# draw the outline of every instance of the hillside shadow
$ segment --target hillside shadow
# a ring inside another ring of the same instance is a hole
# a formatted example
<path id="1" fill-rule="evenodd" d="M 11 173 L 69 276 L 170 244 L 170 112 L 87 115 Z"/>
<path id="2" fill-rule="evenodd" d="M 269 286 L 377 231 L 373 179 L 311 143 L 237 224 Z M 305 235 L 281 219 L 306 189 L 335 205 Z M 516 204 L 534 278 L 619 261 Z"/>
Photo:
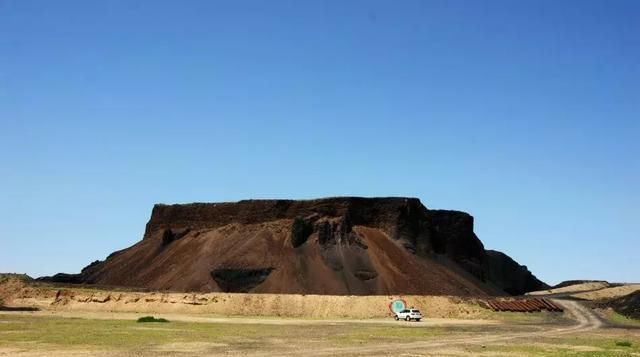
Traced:
<path id="1" fill-rule="evenodd" d="M 0 306 L 0 311 L 9 311 L 13 312 L 20 311 L 39 311 L 40 309 L 36 307 L 16 307 L 4 306 Z"/>

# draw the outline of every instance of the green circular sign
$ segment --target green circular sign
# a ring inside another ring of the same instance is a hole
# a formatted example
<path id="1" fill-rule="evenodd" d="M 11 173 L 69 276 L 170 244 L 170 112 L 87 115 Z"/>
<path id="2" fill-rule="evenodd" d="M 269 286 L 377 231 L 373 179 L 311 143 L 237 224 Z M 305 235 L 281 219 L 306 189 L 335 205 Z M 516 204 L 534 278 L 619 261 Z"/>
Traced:
<path id="1" fill-rule="evenodd" d="M 392 313 L 397 313 L 402 311 L 406 309 L 406 303 L 404 300 L 400 299 L 395 299 L 390 303 L 389 307 Z"/>

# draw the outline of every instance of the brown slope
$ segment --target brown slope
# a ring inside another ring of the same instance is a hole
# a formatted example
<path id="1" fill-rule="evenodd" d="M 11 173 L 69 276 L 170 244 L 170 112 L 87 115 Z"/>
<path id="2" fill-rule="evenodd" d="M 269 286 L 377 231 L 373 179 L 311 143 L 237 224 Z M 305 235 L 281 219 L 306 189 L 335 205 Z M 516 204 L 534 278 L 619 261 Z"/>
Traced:
<path id="1" fill-rule="evenodd" d="M 477 295 L 502 293 L 488 278 L 488 260 L 483 245 L 473 232 L 473 217 L 463 212 L 428 210 L 415 198 L 365 198 L 347 197 L 303 201 L 275 200 L 242 201 L 235 203 L 175 205 L 155 205 L 142 241 L 127 249 L 112 254 L 106 261 L 92 264 L 78 276 L 78 281 L 107 285 L 120 285 L 163 290 L 365 295 L 376 294 L 430 294 Z"/>
<path id="2" fill-rule="evenodd" d="M 162 249 L 161 237 L 153 237 L 142 241 L 104 263 L 95 275 L 95 282 L 106 285 L 138 286 L 161 290 L 210 291 L 223 290 L 210 275 L 216 268 L 255 269 L 274 268 L 263 283 L 250 290 L 256 292 L 355 295 L 386 294 L 444 294 L 453 295 L 486 294 L 489 289 L 479 282 L 453 274 L 435 261 L 412 254 L 379 229 L 359 226 L 354 227 L 354 231 L 361 240 L 361 245 L 348 244 L 324 246 L 319 244 L 317 234 L 312 235 L 306 243 L 294 249 L 290 243 L 289 230 L 292 220 L 281 220 L 266 224 L 225 226 L 214 230 L 193 232 Z"/>

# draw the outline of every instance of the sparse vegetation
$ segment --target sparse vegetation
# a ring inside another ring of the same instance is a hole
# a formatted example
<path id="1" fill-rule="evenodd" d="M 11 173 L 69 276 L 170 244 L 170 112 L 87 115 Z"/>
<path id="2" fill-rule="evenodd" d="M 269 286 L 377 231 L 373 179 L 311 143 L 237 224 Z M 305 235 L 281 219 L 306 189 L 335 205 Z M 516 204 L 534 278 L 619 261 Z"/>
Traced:
<path id="1" fill-rule="evenodd" d="M 10 279 L 16 279 L 24 281 L 32 281 L 33 279 L 29 276 L 27 274 L 7 273 L 0 273 L 0 283 Z"/>
<path id="2" fill-rule="evenodd" d="M 625 316 L 619 313 L 612 310 L 608 310 L 610 311 L 605 312 L 607 317 L 610 321 L 621 325 L 640 326 L 640 320 Z"/>
<path id="3" fill-rule="evenodd" d="M 458 333 L 458 327 L 428 328 L 429 329 L 415 328 L 417 324 L 407 325 L 362 323 L 364 324 L 345 323 L 335 324 L 323 323 L 301 326 L 294 323 L 266 325 L 262 323 L 211 323 L 171 321 L 170 325 L 151 324 L 144 326 L 132 320 L 106 320 L 18 315 L 0 315 L 0 348 L 5 347 L 27 346 L 32 350 L 44 351 L 48 349 L 65 350 L 78 350 L 127 351 L 135 355 L 139 352 L 149 353 L 148 349 L 151 345 L 163 351 L 162 347 L 179 349 L 181 345 L 190 346 L 201 344 L 209 344 L 204 354 L 223 354 L 230 349 L 236 351 L 267 351 L 289 346 L 276 341 L 296 341 L 291 346 L 296 347 L 302 341 L 307 345 L 312 345 L 318 348 L 329 347 L 342 347 L 358 345 L 364 342 L 373 344 L 392 343 L 400 340 L 410 342 L 424 341 L 448 333 Z M 477 333 L 481 327 L 471 326 L 472 330 Z M 465 328 L 463 333 L 470 333 Z"/>
<path id="4" fill-rule="evenodd" d="M 152 316 L 145 316 L 138 319 L 137 322 L 141 323 L 156 322 L 164 323 L 169 322 L 167 319 L 161 318 L 156 318 Z"/>
<path id="5" fill-rule="evenodd" d="M 503 321 L 513 323 L 525 323 L 548 324 L 564 324 L 566 325 L 574 323 L 572 320 L 562 313 L 545 311 L 528 313 L 514 312 L 497 312 L 483 308 L 474 318 L 479 318 Z M 464 316 L 460 317 L 464 319 Z"/>
<path id="6" fill-rule="evenodd" d="M 466 351 L 472 353 L 482 353 L 492 355 L 497 355 L 501 354 L 523 356 L 600 356 L 604 357 L 625 356 L 629 356 L 634 355 L 640 351 L 636 344 L 629 340 L 616 340 L 609 337 L 605 337 L 596 334 L 588 336 L 570 336 L 547 338 L 537 338 L 527 341 L 513 341 L 508 343 L 492 344 L 485 347 L 475 346 L 471 347 Z"/>

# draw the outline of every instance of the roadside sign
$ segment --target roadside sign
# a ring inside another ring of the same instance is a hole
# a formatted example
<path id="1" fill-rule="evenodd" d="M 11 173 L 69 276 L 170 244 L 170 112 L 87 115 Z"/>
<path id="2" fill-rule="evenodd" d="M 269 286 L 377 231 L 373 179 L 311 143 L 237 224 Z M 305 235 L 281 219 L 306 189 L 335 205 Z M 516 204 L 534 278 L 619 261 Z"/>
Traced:
<path id="1" fill-rule="evenodd" d="M 392 313 L 395 314 L 404 310 L 408 307 L 406 303 L 403 299 L 397 298 L 398 299 L 393 299 L 389 305 L 389 308 Z"/>

